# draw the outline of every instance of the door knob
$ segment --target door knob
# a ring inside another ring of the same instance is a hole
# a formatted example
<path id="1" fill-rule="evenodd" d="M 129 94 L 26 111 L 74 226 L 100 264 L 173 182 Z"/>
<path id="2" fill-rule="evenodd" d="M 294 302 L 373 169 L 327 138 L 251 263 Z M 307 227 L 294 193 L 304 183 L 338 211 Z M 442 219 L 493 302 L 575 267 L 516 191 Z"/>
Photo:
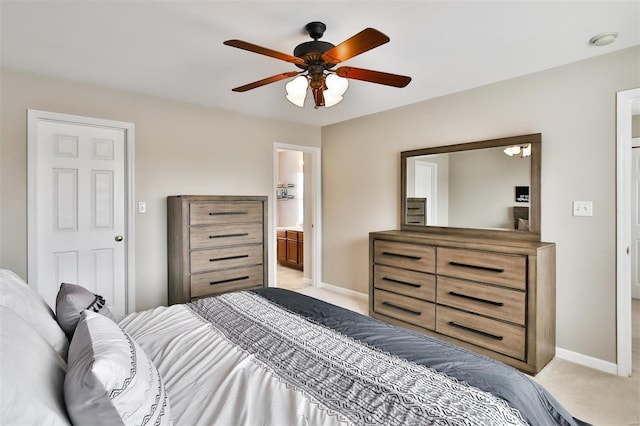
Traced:
<path id="1" fill-rule="evenodd" d="M 115 241 L 118 242 L 124 241 L 123 240 L 123 236 L 119 235 L 115 237 Z"/>

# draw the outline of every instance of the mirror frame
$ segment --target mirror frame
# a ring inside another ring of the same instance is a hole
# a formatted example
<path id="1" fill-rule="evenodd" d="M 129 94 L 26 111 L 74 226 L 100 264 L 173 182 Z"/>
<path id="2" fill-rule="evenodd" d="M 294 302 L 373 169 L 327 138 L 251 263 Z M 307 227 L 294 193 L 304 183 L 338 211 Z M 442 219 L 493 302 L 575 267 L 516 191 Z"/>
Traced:
<path id="1" fill-rule="evenodd" d="M 511 239 L 540 241 L 541 183 L 541 133 L 531 134 L 451 145 L 411 150 L 401 152 L 401 207 L 400 216 L 401 230 L 456 235 L 463 235 L 469 237 Z M 529 231 L 522 231 L 506 229 L 468 228 L 437 226 L 410 225 L 406 223 L 405 213 L 407 206 L 407 187 L 406 183 L 407 173 L 407 159 L 410 157 L 466 151 L 515 145 L 521 145 L 531 143 L 530 174 Z"/>

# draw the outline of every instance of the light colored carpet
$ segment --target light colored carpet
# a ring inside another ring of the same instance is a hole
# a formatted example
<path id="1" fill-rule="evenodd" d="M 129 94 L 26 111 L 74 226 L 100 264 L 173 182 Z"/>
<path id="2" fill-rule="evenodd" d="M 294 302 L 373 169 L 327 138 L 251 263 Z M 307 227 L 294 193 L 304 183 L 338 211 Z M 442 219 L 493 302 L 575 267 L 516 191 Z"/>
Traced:
<path id="1" fill-rule="evenodd" d="M 534 379 L 549 391 L 573 416 L 596 426 L 640 426 L 640 300 L 633 300 L 633 370 L 631 378 L 623 378 L 586 367 L 558 358 L 551 361 Z M 336 292 L 326 288 L 315 288 L 308 286 L 298 290 L 299 292 L 363 314 L 368 314 L 368 299 Z"/>

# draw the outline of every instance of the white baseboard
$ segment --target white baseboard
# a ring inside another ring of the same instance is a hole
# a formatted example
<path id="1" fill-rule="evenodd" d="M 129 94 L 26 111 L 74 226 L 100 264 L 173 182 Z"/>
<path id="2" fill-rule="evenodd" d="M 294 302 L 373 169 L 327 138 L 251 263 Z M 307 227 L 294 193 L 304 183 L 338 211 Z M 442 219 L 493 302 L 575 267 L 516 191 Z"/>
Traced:
<path id="1" fill-rule="evenodd" d="M 362 300 L 367 301 L 369 297 L 368 294 L 357 292 L 349 289 L 326 283 L 322 282 L 318 284 L 318 288 L 324 288 L 328 290 L 354 297 Z"/>
<path id="2" fill-rule="evenodd" d="M 611 374 L 617 375 L 617 364 L 592 357 L 579 353 L 556 347 L 556 356 L 565 360 L 601 371 Z"/>
<path id="3" fill-rule="evenodd" d="M 313 281 L 311 280 L 313 279 L 307 278 L 303 278 L 302 281 L 304 284 L 311 285 Z"/>

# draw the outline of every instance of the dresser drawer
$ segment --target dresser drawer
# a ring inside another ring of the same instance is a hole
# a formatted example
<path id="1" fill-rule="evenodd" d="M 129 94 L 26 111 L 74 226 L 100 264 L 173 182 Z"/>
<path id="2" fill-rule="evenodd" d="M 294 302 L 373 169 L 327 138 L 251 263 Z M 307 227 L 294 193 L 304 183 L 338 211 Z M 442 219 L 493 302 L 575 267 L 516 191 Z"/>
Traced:
<path id="1" fill-rule="evenodd" d="M 214 225 L 195 227 L 190 227 L 189 231 L 190 245 L 190 249 L 195 249 L 219 247 L 232 245 L 251 244 L 259 244 L 263 242 L 263 228 L 261 223 Z"/>
<path id="2" fill-rule="evenodd" d="M 374 263 L 403 268 L 422 272 L 435 273 L 435 248 L 431 246 L 412 244 L 381 240 L 374 240 Z"/>
<path id="3" fill-rule="evenodd" d="M 190 270 L 192 274 L 223 269 L 245 266 L 262 264 L 263 258 L 263 245 L 253 245 L 251 246 L 245 246 L 221 248 L 195 251 L 190 251 Z"/>
<path id="4" fill-rule="evenodd" d="M 432 303 L 400 295 L 378 289 L 374 289 L 374 312 L 398 319 L 414 325 L 433 330 L 435 327 L 435 305 Z"/>
<path id="5" fill-rule="evenodd" d="M 460 249 L 437 248 L 437 274 L 495 284 L 518 289 L 526 290 L 527 257 L 520 255 L 512 255 L 480 251 Z"/>
<path id="6" fill-rule="evenodd" d="M 525 306 L 526 300 L 525 293 L 522 291 L 456 279 L 439 276 L 437 280 L 437 303 L 441 304 L 515 323 L 525 326 Z"/>
<path id="7" fill-rule="evenodd" d="M 437 332 L 486 348 L 520 360 L 525 361 L 525 328 L 461 311 L 438 305 L 436 309 L 437 322 L 436 327 Z"/>
<path id="8" fill-rule="evenodd" d="M 227 202 L 190 202 L 189 225 L 196 225 L 221 224 L 255 222 L 262 222 L 263 210 L 262 203 L 258 202 L 229 201 Z"/>
<path id="9" fill-rule="evenodd" d="M 194 275 L 191 276 L 191 298 L 203 297 L 233 291 L 243 290 L 262 286 L 264 281 L 263 272 L 263 267 L 260 265 L 238 269 L 233 269 Z"/>
<path id="10" fill-rule="evenodd" d="M 380 289 L 424 300 L 435 302 L 435 297 L 436 281 L 434 275 L 392 267 L 381 265 L 374 265 L 374 287 Z"/>

